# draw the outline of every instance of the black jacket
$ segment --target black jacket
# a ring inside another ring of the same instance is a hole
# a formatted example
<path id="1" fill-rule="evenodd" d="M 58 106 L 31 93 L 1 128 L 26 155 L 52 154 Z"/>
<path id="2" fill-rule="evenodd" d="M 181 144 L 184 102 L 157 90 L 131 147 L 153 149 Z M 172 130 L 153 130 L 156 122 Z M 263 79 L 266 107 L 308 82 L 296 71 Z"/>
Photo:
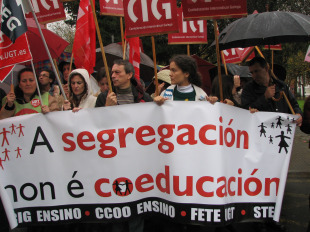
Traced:
<path id="1" fill-rule="evenodd" d="M 305 133 L 310 134 L 310 95 L 305 101 L 304 108 L 302 126 L 300 127 L 301 131 L 303 131 Z M 310 145 L 310 140 L 309 142 L 309 147 Z"/>
<path id="2" fill-rule="evenodd" d="M 242 108 L 249 109 L 249 107 L 254 108 L 260 111 L 274 112 L 291 113 L 288 105 L 285 100 L 284 95 L 279 101 L 275 101 L 271 99 L 265 99 L 264 93 L 265 93 L 267 87 L 259 85 L 253 80 L 247 84 L 244 88 L 241 96 Z M 280 91 L 284 91 L 296 114 L 303 114 L 296 100 L 292 94 L 289 90 L 286 84 L 282 81 L 273 79 L 273 83 L 276 85 L 276 89 L 275 98 L 278 99 L 280 95 Z"/>

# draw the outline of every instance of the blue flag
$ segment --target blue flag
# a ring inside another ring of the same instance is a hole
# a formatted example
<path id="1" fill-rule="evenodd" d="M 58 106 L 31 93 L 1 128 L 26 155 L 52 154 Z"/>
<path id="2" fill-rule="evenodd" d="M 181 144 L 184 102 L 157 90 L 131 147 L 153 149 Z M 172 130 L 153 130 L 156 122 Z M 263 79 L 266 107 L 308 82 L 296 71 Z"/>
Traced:
<path id="1" fill-rule="evenodd" d="M 14 43 L 16 39 L 27 31 L 27 26 L 25 18 L 23 11 L 22 2 L 21 0 L 3 0 L 2 2 L 1 17 L 1 31 Z"/>

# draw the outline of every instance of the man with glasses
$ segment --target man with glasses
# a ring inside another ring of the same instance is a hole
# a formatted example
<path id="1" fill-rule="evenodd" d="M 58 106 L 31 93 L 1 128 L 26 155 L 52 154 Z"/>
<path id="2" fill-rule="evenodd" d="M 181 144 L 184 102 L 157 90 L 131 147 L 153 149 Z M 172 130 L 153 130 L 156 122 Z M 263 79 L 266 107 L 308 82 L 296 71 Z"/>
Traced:
<path id="1" fill-rule="evenodd" d="M 41 95 L 42 94 L 46 92 L 49 92 L 51 96 L 54 96 L 55 94 L 59 95 L 59 87 L 54 85 L 55 77 L 54 73 L 51 70 L 47 69 L 43 69 L 40 73 L 38 77 L 38 81 L 40 86 Z"/>

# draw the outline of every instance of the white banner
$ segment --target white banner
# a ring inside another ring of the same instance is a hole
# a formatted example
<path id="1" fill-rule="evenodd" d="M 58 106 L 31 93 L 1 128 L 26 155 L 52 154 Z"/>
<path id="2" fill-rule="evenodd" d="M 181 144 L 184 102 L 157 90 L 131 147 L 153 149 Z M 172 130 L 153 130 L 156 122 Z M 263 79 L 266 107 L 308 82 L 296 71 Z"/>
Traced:
<path id="1" fill-rule="evenodd" d="M 176 221 L 185 223 L 216 224 L 224 224 L 251 219 L 279 220 L 282 200 L 295 130 L 294 116 L 287 114 L 260 112 L 252 114 L 245 110 L 219 103 L 212 105 L 207 102 L 167 102 L 162 106 L 158 106 L 154 103 L 144 103 L 82 110 L 76 113 L 68 112 L 53 112 L 45 115 L 36 114 L 1 120 L 0 137 L 1 146 L 0 179 L 0 194 L 12 227 L 17 225 L 24 226 L 41 223 L 53 223 L 125 220 L 138 215 L 159 214 Z"/>

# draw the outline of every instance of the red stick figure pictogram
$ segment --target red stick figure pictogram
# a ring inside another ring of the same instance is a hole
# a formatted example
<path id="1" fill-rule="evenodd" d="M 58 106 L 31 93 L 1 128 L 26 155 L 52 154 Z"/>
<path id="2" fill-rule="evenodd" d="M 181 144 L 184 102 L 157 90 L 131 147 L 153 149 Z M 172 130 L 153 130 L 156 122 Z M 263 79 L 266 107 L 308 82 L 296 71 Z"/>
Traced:
<path id="1" fill-rule="evenodd" d="M 11 128 L 11 135 L 14 134 L 16 134 L 15 127 L 17 127 L 13 124 L 8 128 Z"/>
<path id="2" fill-rule="evenodd" d="M 19 133 L 19 138 L 21 135 L 21 133 L 23 137 L 24 135 L 23 130 L 22 129 L 26 126 L 22 126 L 20 123 L 19 126 L 16 128 L 20 130 Z"/>
<path id="3" fill-rule="evenodd" d="M 3 163 L 4 162 L 7 160 L 9 160 L 8 152 L 9 153 L 10 152 L 6 147 L 5 151 L 1 152 L 4 153 L 5 153 L 5 158 L 4 159 L 0 158 L 0 166 L 2 169 L 3 170 L 4 170 Z"/>
<path id="4" fill-rule="evenodd" d="M 7 138 L 7 133 L 10 133 L 10 131 L 8 131 L 4 128 L 3 127 L 3 132 L 0 133 L 0 135 L 3 135 L 2 146 L 3 147 L 4 146 L 4 142 L 8 143 L 6 144 L 9 145 L 9 142 Z"/>
<path id="5" fill-rule="evenodd" d="M 17 151 L 17 155 L 16 158 L 21 157 L 21 153 L 20 152 L 22 149 L 18 147 L 17 148 L 15 151 Z"/>

